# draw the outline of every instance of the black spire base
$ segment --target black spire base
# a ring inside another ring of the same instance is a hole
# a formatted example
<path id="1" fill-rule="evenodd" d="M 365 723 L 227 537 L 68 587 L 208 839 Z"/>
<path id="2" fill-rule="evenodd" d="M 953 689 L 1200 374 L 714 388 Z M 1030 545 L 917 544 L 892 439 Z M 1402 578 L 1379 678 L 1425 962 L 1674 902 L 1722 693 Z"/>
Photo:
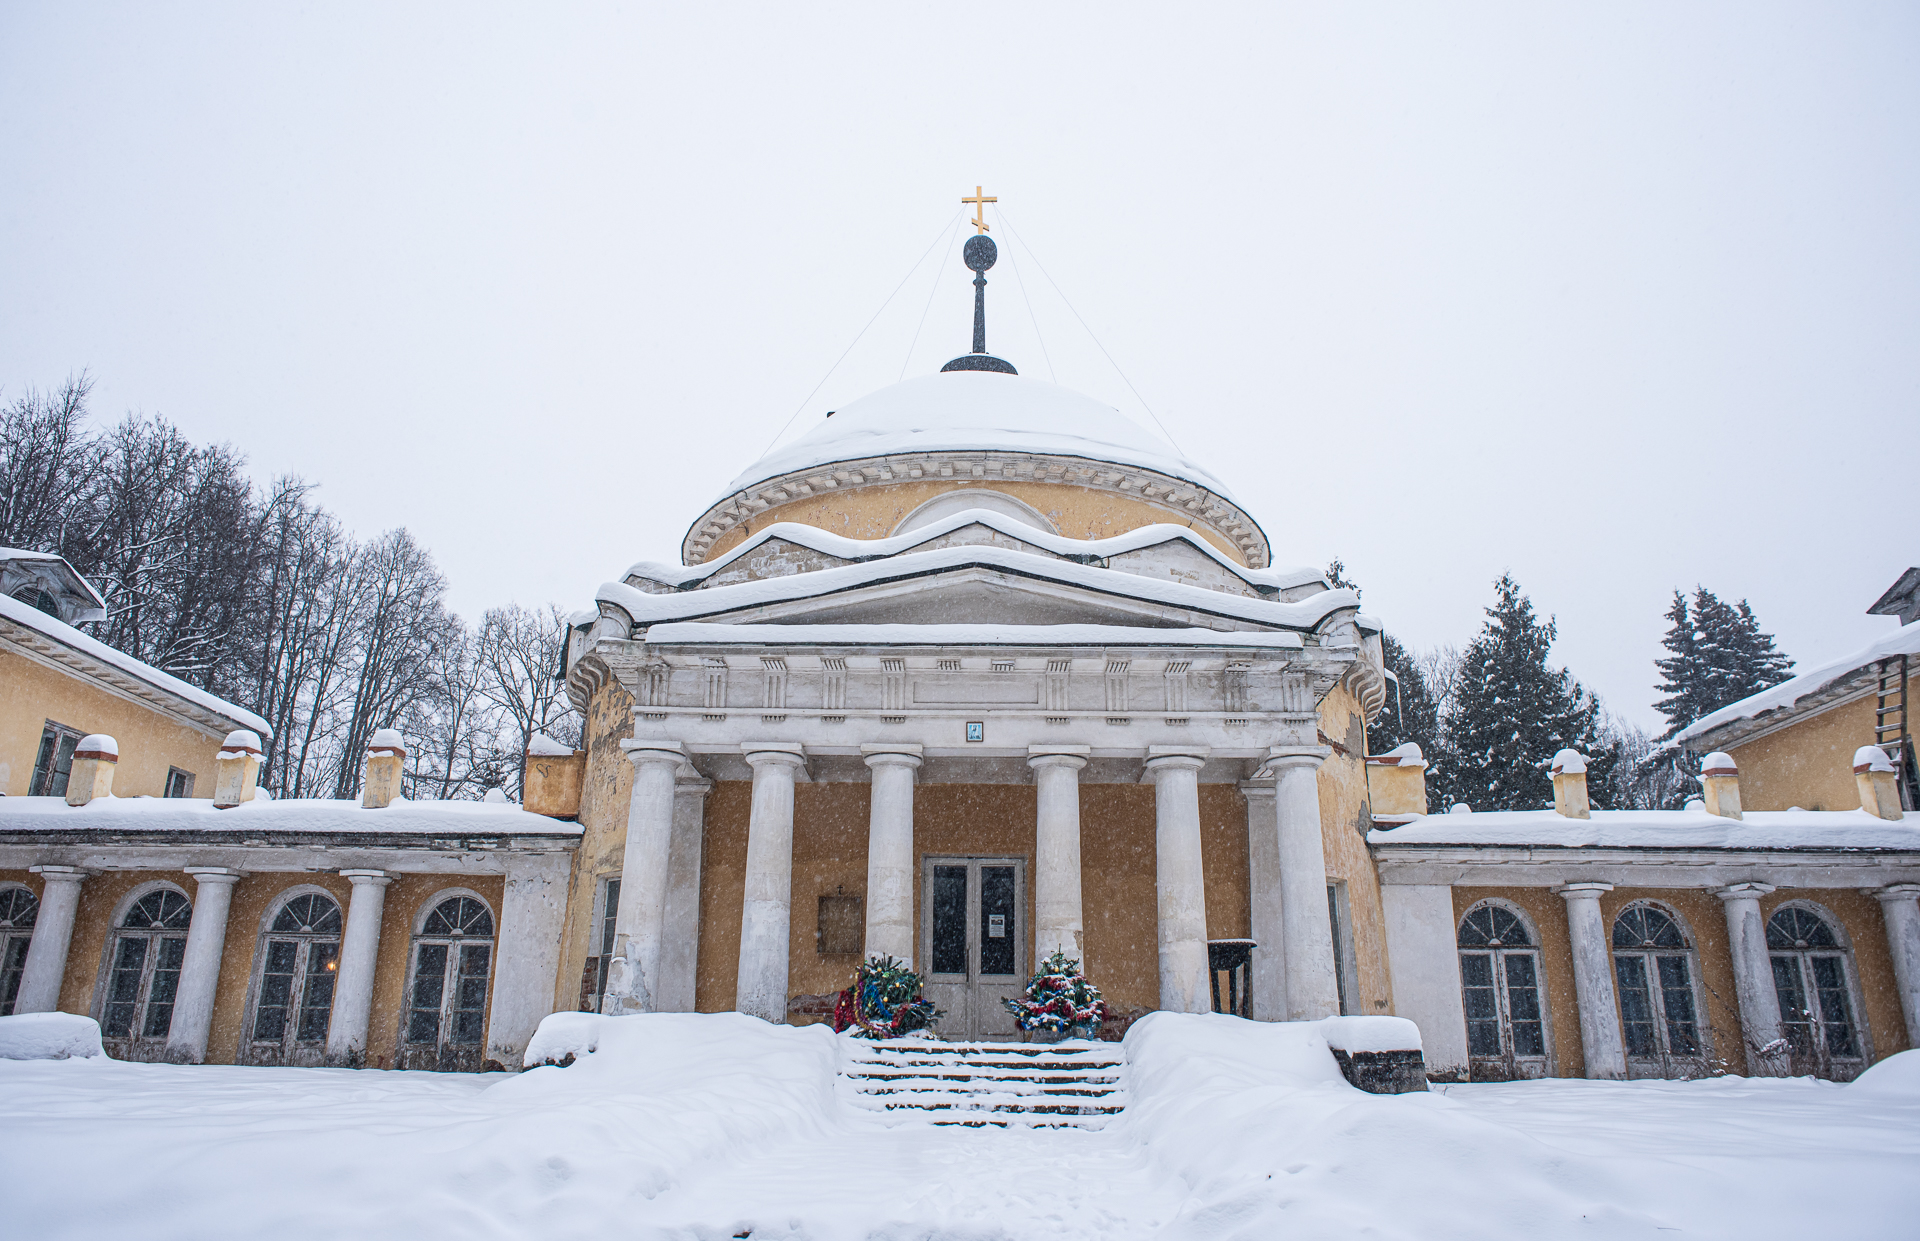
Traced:
<path id="1" fill-rule="evenodd" d="M 963 355 L 952 360 L 941 368 L 942 372 L 955 371 L 982 371 L 1016 375 L 1019 371 L 1010 363 L 997 357 L 983 353 Z"/>

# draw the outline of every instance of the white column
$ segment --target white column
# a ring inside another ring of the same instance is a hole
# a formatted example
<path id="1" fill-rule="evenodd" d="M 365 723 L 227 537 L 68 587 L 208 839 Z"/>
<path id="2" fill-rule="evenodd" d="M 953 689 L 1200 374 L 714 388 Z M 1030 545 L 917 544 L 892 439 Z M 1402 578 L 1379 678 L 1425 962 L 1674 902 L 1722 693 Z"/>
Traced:
<path id="1" fill-rule="evenodd" d="M 510 1071 L 522 1067 L 525 1050 L 541 1020 L 555 1011 L 555 982 L 558 974 L 573 857 L 571 852 L 558 851 L 549 853 L 516 853 L 508 855 L 495 948 L 495 969 L 486 1031 L 486 1058 Z"/>
<path id="2" fill-rule="evenodd" d="M 1034 876 L 1036 965 L 1056 951 L 1084 963 L 1084 937 L 1079 776 L 1091 753 L 1091 746 L 1031 746 L 1028 759 L 1036 784 L 1036 827 Z"/>
<path id="3" fill-rule="evenodd" d="M 1469 1066 L 1463 996 L 1457 950 L 1457 929 L 1450 886 L 1385 884 L 1381 888 L 1394 1014 L 1414 1021 L 1420 1029 L 1424 1058 L 1429 1076 L 1438 1080 L 1466 1081 Z"/>
<path id="4" fill-rule="evenodd" d="M 393 880 L 385 871 L 364 869 L 339 871 L 352 885 L 341 943 L 334 1000 L 329 1022 L 326 1050 L 327 1062 L 336 1066 L 359 1067 L 364 1065 L 386 888 Z"/>
<path id="5" fill-rule="evenodd" d="M 914 872 L 913 806 L 915 774 L 922 762 L 918 746 L 902 746 L 898 751 L 863 745 L 864 761 L 872 772 L 865 913 L 864 957 L 890 956 L 911 965 L 914 957 L 915 936 L 913 922 Z"/>
<path id="6" fill-rule="evenodd" d="M 669 851 L 667 896 L 664 911 L 657 1010 L 664 1012 L 695 1012 L 699 933 L 700 890 L 704 840 L 704 808 L 710 784 L 704 780 L 681 779 L 676 782 L 671 843 Z"/>
<path id="7" fill-rule="evenodd" d="M 1270 763 L 1276 775 L 1276 816 L 1282 892 L 1287 986 L 1287 1019 L 1311 1021 L 1340 1013 L 1320 814 L 1317 769 L 1332 751 L 1326 746 L 1283 746 L 1270 749 Z"/>
<path id="8" fill-rule="evenodd" d="M 1600 895 L 1613 889 L 1612 884 L 1596 882 L 1572 883 L 1556 889 L 1566 903 L 1586 1076 L 1591 1079 L 1617 1080 L 1626 1078 L 1624 1041 L 1615 993 L 1608 930 L 1599 906 Z"/>
<path id="9" fill-rule="evenodd" d="M 683 748 L 672 742 L 640 742 L 629 739 L 620 742 L 634 768 L 615 927 L 616 951 L 621 960 L 610 971 L 602 1011 L 610 1015 L 659 1011 L 657 998 L 669 879 L 676 776 L 687 760 Z"/>
<path id="10" fill-rule="evenodd" d="M 776 749 L 743 742 L 753 778 L 736 995 L 736 1010 L 775 1023 L 785 1022 L 790 946 L 794 798 L 795 782 L 805 761 L 798 744 Z"/>
<path id="11" fill-rule="evenodd" d="M 1886 934 L 1908 1035 L 1908 1048 L 1920 1047 L 1920 884 L 1902 883 L 1879 889 L 1873 893 L 1882 905 Z"/>
<path id="12" fill-rule="evenodd" d="M 18 1014 L 55 1011 L 64 977 L 81 885 L 89 873 L 77 866 L 37 865 L 29 869 L 42 877 L 43 885 L 36 921 L 16 998 L 14 1011 Z"/>
<path id="13" fill-rule="evenodd" d="M 197 884 L 165 1053 L 169 1062 L 197 1064 L 205 1060 L 233 887 L 242 876 L 237 870 L 221 867 L 186 867 L 186 873 L 193 876 Z"/>
<path id="14" fill-rule="evenodd" d="M 1156 890 L 1157 894 L 1160 1008 L 1165 1011 L 1203 1013 L 1212 1010 L 1197 776 L 1206 759 L 1196 753 L 1152 756 L 1146 764 L 1147 777 L 1156 785 Z"/>
<path id="15" fill-rule="evenodd" d="M 1774 1047 L 1782 1038 L 1778 1002 L 1759 904 L 1760 898 L 1775 889 L 1769 884 L 1739 882 L 1715 893 L 1723 902 L 1727 923 L 1739 1013 L 1749 1076 L 1783 1076 L 1788 1067 L 1784 1046 Z"/>
<path id="16" fill-rule="evenodd" d="M 1250 964 L 1251 1016 L 1256 1021 L 1286 1021 L 1286 981 L 1284 947 L 1284 910 L 1278 847 L 1274 782 L 1271 778 L 1242 782 L 1239 787 L 1246 799 L 1249 859 L 1250 934 L 1255 942 Z"/>

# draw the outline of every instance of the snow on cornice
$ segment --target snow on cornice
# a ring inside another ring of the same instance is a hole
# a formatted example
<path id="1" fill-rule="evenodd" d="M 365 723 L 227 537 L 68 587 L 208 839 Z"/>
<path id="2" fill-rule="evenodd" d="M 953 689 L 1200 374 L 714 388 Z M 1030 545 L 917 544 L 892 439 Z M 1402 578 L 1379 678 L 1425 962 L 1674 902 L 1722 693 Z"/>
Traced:
<path id="1" fill-rule="evenodd" d="M 1277 628 L 1311 632 L 1337 610 L 1358 608 L 1358 599 L 1351 590 L 1328 590 L 1294 603 L 1249 598 L 1172 581 L 1104 569 L 1046 556 L 989 546 L 963 546 L 915 552 L 844 566 L 671 594 L 650 594 L 621 582 L 604 583 L 595 598 L 624 610 L 635 624 L 643 625 L 713 616 L 760 606 L 828 595 L 882 582 L 980 567 L 1069 585 L 1100 593 L 1147 601 Z"/>
<path id="2" fill-rule="evenodd" d="M 312 799 L 257 800 L 217 811 L 210 799 L 108 796 L 74 808 L 59 797 L 9 797 L 0 799 L 0 844 L 14 834 L 71 831 L 110 833 L 176 833 L 202 836 L 229 831 L 276 844 L 275 833 L 309 836 L 314 834 L 461 836 L 488 834 L 579 836 L 580 825 L 530 812 L 512 803 L 396 799 L 381 809 L 363 808 L 358 800 Z"/>
<path id="3" fill-rule="evenodd" d="M 1545 808 L 1537 811 L 1478 812 L 1428 815 L 1391 830 L 1376 829 L 1367 836 L 1371 846 L 1388 848 L 1426 846 L 1779 850 L 1920 850 L 1920 826 L 1907 822 L 1887 822 L 1862 810 L 1746 812 L 1740 821 L 1698 811 L 1592 811 L 1590 819 L 1572 819 Z"/>
<path id="4" fill-rule="evenodd" d="M 1892 656 L 1920 654 L 1920 623 L 1895 629 L 1862 650 L 1799 674 L 1781 683 L 1704 716 L 1674 737 L 1672 744 L 1684 746 L 1746 720 L 1757 719 L 1774 712 L 1790 710 L 1802 699 L 1819 693 L 1874 665 L 1878 660 Z M 1724 745 L 1724 738 L 1713 742 L 1715 746 Z"/>
<path id="5" fill-rule="evenodd" d="M 770 479 L 835 463 L 911 453 L 986 451 L 1009 451 L 1078 458 L 1147 469 L 1196 484 L 1231 502 L 1233 497 L 1215 476 L 1151 435 L 1117 410 L 1091 397 L 1037 379 L 972 372 L 945 372 L 918 377 L 883 388 L 850 403 L 794 442 L 771 451 L 735 478 L 714 503 Z"/>
<path id="6" fill-rule="evenodd" d="M 1191 628 L 1162 628 L 1095 625 L 875 624 L 816 625 L 800 624 L 726 624 L 683 622 L 653 625 L 644 636 L 648 645 L 681 645 L 744 644 L 788 646 L 936 646 L 946 649 L 970 646 L 1066 647 L 1074 646 L 1109 647 L 1149 646 L 1301 649 L 1304 643 L 1297 632 L 1225 631 Z"/>
<path id="7" fill-rule="evenodd" d="M 1174 540 L 1184 541 L 1251 586 L 1282 590 L 1318 583 L 1327 585 L 1322 571 L 1308 567 L 1251 569 L 1232 560 L 1193 529 L 1169 523 L 1153 523 L 1110 538 L 1083 540 L 1049 533 L 987 509 L 964 510 L 905 534 L 869 540 L 851 538 L 802 523 L 780 522 L 766 527 L 715 560 L 698 566 L 671 565 L 652 561 L 635 562 L 623 576 L 643 578 L 680 589 L 694 587 L 770 541 L 787 541 L 829 556 L 856 562 L 895 556 L 976 523 L 1064 558 L 1106 559 Z"/>
<path id="8" fill-rule="evenodd" d="M 271 729 L 265 720 L 249 711 L 151 666 L 87 635 L 38 609 L 6 596 L 0 596 L 0 618 L 36 632 L 83 655 L 111 666 L 161 691 L 215 714 L 235 726 L 257 732 L 264 737 L 271 737 Z"/>

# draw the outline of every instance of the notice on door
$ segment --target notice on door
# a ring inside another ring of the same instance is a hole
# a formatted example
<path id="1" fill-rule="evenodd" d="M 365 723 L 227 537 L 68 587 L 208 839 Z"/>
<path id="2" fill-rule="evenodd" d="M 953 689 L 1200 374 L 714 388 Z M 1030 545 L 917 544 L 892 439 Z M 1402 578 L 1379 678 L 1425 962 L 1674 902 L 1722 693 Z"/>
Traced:
<path id="1" fill-rule="evenodd" d="M 987 934 L 989 938 L 1006 938 L 1006 916 L 1002 914 L 990 914 L 987 918 Z"/>

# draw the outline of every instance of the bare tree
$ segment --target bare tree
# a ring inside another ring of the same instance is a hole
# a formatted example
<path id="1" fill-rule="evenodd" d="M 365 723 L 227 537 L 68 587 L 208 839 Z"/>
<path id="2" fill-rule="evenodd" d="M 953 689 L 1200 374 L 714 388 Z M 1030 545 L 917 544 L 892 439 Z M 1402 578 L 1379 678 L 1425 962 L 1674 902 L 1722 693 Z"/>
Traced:
<path id="1" fill-rule="evenodd" d="M 486 611 L 478 634 L 477 653 L 483 694 L 502 712 L 500 749 L 513 757 L 508 764 L 515 794 L 522 794 L 522 757 L 535 734 L 544 733 L 565 744 L 577 744 L 582 726 L 566 695 L 558 673 L 567 626 L 557 606 L 534 612 L 515 604 Z"/>
<path id="2" fill-rule="evenodd" d="M 92 380 L 82 371 L 52 393 L 32 389 L 0 410 L 0 545 L 47 552 L 61 549 L 65 524 L 73 514 L 75 499 L 88 493 L 101 450 L 85 426 Z"/>

